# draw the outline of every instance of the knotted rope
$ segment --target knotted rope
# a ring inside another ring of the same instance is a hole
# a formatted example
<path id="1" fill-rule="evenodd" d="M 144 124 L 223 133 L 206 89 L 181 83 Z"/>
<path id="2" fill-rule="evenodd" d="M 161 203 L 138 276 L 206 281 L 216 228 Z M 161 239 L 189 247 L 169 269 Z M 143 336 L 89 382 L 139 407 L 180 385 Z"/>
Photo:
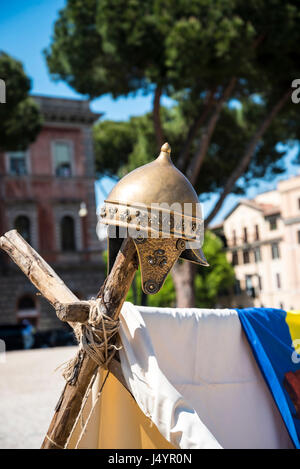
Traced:
<path id="1" fill-rule="evenodd" d="M 109 363 L 117 351 L 121 348 L 118 344 L 117 334 L 119 330 L 120 320 L 112 318 L 102 311 L 103 307 L 103 303 L 102 298 L 90 300 L 90 308 L 89 319 L 87 323 L 77 325 L 75 332 L 79 342 L 79 350 L 75 358 L 68 362 L 64 370 L 63 375 L 69 385 L 75 385 L 81 367 L 85 351 L 99 366 L 107 369 Z"/>

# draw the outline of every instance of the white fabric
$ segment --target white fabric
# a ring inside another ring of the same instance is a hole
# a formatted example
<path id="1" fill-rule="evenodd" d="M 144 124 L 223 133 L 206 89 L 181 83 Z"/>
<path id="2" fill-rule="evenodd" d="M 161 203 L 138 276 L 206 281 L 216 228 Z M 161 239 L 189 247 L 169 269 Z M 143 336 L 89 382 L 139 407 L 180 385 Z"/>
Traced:
<path id="1" fill-rule="evenodd" d="M 196 412 L 167 379 L 160 369 L 155 354 L 152 344 L 142 317 L 137 308 L 127 302 L 122 311 L 122 325 L 120 333 L 123 346 L 120 353 L 123 373 L 138 404 L 146 416 L 150 417 L 164 437 L 175 446 L 179 448 L 220 448 L 219 444 L 199 418 Z"/>
<path id="2" fill-rule="evenodd" d="M 123 346 L 120 352 L 123 373 L 134 396 L 142 411 L 151 418 L 163 436 L 175 446 L 181 448 L 293 448 L 292 444 L 277 408 L 253 357 L 235 310 L 218 310 L 153 308 L 137 307 L 125 302 L 121 315 L 121 329 L 120 333 Z"/>

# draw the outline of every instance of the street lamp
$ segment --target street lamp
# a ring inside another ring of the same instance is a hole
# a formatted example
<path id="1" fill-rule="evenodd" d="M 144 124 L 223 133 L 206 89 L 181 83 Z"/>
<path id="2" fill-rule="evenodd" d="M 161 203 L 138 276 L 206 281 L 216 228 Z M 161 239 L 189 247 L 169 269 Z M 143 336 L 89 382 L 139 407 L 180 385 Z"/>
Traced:
<path id="1" fill-rule="evenodd" d="M 79 212 L 78 212 L 80 217 L 84 217 L 88 215 L 87 214 L 88 212 L 87 207 L 85 202 L 81 202 Z"/>

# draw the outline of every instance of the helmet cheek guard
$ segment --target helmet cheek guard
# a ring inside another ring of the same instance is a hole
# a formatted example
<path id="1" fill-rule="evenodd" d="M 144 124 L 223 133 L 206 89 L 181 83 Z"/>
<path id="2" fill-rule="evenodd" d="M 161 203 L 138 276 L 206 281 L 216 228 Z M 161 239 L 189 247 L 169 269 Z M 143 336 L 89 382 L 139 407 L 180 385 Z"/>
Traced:
<path id="1" fill-rule="evenodd" d="M 157 238 L 144 238 L 140 240 L 137 237 L 134 241 L 137 250 L 141 271 L 142 285 L 143 291 L 147 294 L 155 294 L 160 290 L 168 274 L 182 252 L 185 248 L 185 241 L 182 239 L 169 238 L 165 239 Z"/>
<path id="2" fill-rule="evenodd" d="M 101 210 L 100 221 L 108 226 L 108 270 L 110 271 L 120 248 L 124 238 L 129 236 L 133 239 L 138 255 L 141 272 L 143 291 L 147 294 L 155 294 L 161 289 L 166 277 L 179 257 L 204 266 L 209 266 L 201 248 L 201 239 L 204 223 L 197 195 L 189 181 L 185 177 L 173 164 L 170 157 L 170 147 L 167 143 L 162 146 L 161 152 L 156 160 L 133 171 L 120 180 L 110 193 Z"/>

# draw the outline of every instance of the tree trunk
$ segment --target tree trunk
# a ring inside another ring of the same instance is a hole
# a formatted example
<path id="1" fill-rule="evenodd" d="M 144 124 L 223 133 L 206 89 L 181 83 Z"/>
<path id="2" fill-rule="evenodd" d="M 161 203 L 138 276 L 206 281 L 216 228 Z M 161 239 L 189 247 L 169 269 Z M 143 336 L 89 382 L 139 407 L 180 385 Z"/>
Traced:
<path id="1" fill-rule="evenodd" d="M 147 306 L 148 304 L 148 296 L 142 289 L 141 298 L 141 306 Z"/>
<path id="2" fill-rule="evenodd" d="M 203 162 L 206 156 L 207 150 L 221 112 L 223 105 L 229 98 L 236 84 L 236 78 L 232 77 L 223 94 L 217 102 L 214 110 L 206 126 L 203 131 L 199 146 L 188 167 L 186 173 L 187 176 L 193 184 L 195 184 Z M 183 264 L 177 264 L 173 270 L 173 277 L 176 293 L 177 306 L 186 308 L 195 307 L 195 282 L 196 268 L 194 264 L 185 261 Z M 208 96 L 207 103 L 207 107 L 203 114 L 206 118 L 206 113 L 210 109 L 213 99 L 213 95 L 212 93 Z M 183 151 L 182 158 L 186 157 L 188 149 L 188 145 Z M 200 117 L 199 122 L 195 124 L 200 126 L 203 117 Z M 196 128 L 190 130 L 196 132 Z"/>
<path id="3" fill-rule="evenodd" d="M 162 89 L 160 85 L 157 85 L 155 92 L 153 103 L 153 118 L 154 128 L 157 146 L 157 147 L 159 151 L 164 142 L 164 138 L 162 125 L 160 115 L 160 101 L 162 93 Z"/>
<path id="4" fill-rule="evenodd" d="M 186 140 L 184 143 L 177 160 L 176 164 L 177 168 L 183 172 L 185 171 L 187 165 L 187 161 L 189 157 L 190 148 L 197 133 L 200 127 L 204 122 L 208 115 L 214 102 L 214 98 L 215 88 L 207 92 L 207 96 L 205 100 L 203 112 L 197 116 L 189 130 Z"/>
<path id="5" fill-rule="evenodd" d="M 277 102 L 271 110 L 265 117 L 262 122 L 258 127 L 255 133 L 252 138 L 248 144 L 242 157 L 241 158 L 239 163 L 227 181 L 220 196 L 215 205 L 211 211 L 205 222 L 207 226 L 218 213 L 222 206 L 224 201 L 228 194 L 232 191 L 234 186 L 236 182 L 243 174 L 247 168 L 254 154 L 258 144 L 260 140 L 271 124 L 278 113 L 287 102 L 291 94 L 291 90 L 288 90 Z"/>
<path id="6" fill-rule="evenodd" d="M 190 308 L 195 307 L 195 285 L 196 265 L 192 263 L 187 261 L 183 261 L 182 263 L 177 262 L 174 266 L 172 270 L 172 276 L 176 293 L 176 306 L 183 308 Z"/>
<path id="7" fill-rule="evenodd" d="M 205 159 L 210 142 L 218 121 L 222 110 L 223 104 L 229 99 L 236 84 L 236 78 L 232 77 L 229 83 L 225 89 L 223 95 L 219 99 L 216 104 L 215 109 L 210 118 L 206 126 L 203 130 L 199 145 L 187 169 L 186 174 L 187 178 L 191 181 L 192 184 L 195 184 L 199 175 L 202 165 Z"/>
<path id="8" fill-rule="evenodd" d="M 133 298 L 133 303 L 136 304 L 138 303 L 138 292 L 137 288 L 136 275 L 133 279 L 131 286 L 132 290 Z"/>

